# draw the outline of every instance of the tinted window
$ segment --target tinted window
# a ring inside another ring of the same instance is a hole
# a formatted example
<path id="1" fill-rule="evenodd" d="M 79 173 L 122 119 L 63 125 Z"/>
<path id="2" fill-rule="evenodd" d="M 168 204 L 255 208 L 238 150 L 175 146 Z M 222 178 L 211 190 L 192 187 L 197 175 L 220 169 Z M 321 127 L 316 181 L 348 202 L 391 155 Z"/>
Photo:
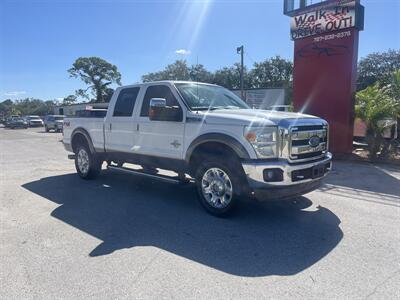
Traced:
<path id="1" fill-rule="evenodd" d="M 168 86 L 162 85 L 159 85 L 155 86 L 151 86 L 147 88 L 146 93 L 144 97 L 140 116 L 149 116 L 149 104 L 151 99 L 154 98 L 162 98 L 166 99 L 166 105 L 172 107 L 180 107 L 178 102 L 172 93 L 172 92 Z"/>
<path id="2" fill-rule="evenodd" d="M 128 117 L 132 116 L 133 111 L 135 102 L 140 89 L 139 87 L 134 87 L 136 88 L 126 88 L 121 90 L 118 96 L 115 106 L 113 114 L 113 116 Z"/>

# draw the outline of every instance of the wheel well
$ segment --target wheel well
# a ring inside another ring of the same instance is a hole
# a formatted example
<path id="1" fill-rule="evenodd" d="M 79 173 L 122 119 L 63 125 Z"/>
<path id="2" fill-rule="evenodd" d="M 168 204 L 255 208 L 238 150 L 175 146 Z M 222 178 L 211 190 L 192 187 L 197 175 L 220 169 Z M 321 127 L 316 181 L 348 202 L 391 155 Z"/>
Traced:
<path id="1" fill-rule="evenodd" d="M 189 168 L 191 173 L 194 174 L 198 166 L 205 156 L 218 156 L 226 160 L 230 159 L 239 160 L 239 157 L 233 149 L 229 146 L 223 143 L 217 142 L 206 142 L 197 146 L 193 151 L 190 158 L 189 163 Z"/>
<path id="2" fill-rule="evenodd" d="M 78 145 L 87 145 L 88 143 L 86 137 L 81 133 L 76 133 L 73 137 L 71 143 L 72 148 L 74 153 Z"/>

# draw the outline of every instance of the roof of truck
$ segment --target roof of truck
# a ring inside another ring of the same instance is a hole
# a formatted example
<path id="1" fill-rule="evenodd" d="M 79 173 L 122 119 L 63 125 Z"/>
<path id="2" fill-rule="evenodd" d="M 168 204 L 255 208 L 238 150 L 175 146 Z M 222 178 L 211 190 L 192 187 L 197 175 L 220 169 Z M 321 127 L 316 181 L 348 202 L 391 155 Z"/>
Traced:
<path id="1" fill-rule="evenodd" d="M 215 84 L 200 82 L 192 81 L 188 81 L 170 80 L 162 80 L 160 81 L 155 81 L 139 83 L 127 85 L 125 85 L 118 88 L 122 88 L 132 86 L 152 85 L 155 84 L 174 84 L 178 83 L 197 84 L 206 85 L 219 86 Z"/>

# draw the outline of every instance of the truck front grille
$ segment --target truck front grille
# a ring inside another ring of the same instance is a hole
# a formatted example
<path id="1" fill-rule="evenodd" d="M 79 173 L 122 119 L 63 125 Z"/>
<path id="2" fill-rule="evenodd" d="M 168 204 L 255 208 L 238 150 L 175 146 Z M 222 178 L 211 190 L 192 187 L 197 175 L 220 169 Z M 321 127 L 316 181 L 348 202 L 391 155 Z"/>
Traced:
<path id="1" fill-rule="evenodd" d="M 323 125 L 303 125 L 301 126 L 297 126 L 290 128 L 289 139 L 289 155 L 291 160 L 296 160 L 300 161 L 307 160 L 312 160 L 317 159 L 324 156 L 327 150 L 328 146 L 328 135 L 327 126 Z"/>

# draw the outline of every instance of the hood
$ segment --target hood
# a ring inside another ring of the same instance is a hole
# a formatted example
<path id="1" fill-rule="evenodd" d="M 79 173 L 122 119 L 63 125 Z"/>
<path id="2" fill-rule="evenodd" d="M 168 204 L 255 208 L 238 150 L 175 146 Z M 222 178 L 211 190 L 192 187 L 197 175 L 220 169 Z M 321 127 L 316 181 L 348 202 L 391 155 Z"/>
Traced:
<path id="1" fill-rule="evenodd" d="M 206 122 L 211 124 L 240 125 L 246 126 L 249 125 L 271 126 L 275 125 L 279 125 L 281 121 L 292 119 L 305 119 L 309 118 L 316 119 L 317 117 L 300 113 L 284 112 L 266 110 L 248 109 L 223 109 L 219 110 L 216 110 L 204 112 L 200 112 L 197 114 L 193 114 L 193 116 L 201 116 Z"/>

